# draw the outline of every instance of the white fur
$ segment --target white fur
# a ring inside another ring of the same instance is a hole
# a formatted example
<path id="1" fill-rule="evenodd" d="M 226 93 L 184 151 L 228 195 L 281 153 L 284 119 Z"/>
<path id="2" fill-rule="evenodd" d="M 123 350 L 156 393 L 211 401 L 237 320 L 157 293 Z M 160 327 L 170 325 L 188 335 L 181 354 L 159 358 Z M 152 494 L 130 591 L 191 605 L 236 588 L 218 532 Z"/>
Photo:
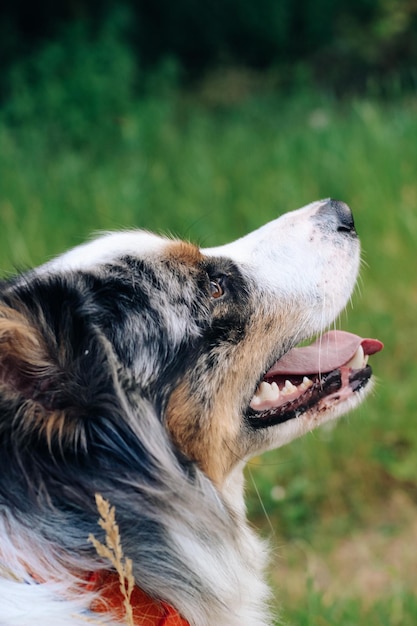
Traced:
<path id="1" fill-rule="evenodd" d="M 166 240 L 152 233 L 144 231 L 127 231 L 116 233 L 107 233 L 91 241 L 81 245 L 67 252 L 38 268 L 37 272 L 67 272 L 73 270 L 87 270 L 91 269 L 99 264 L 109 263 L 115 258 L 122 255 L 139 256 L 144 257 L 159 252 L 166 244 Z"/>
<path id="2" fill-rule="evenodd" d="M 120 626 L 120 622 L 116 622 L 109 617 L 90 613 L 86 608 L 91 603 L 92 597 L 85 593 L 77 599 L 63 600 L 68 590 L 64 584 L 49 583 L 40 585 L 33 582 L 27 582 L 23 583 L 9 580 L 2 580 L 0 588 L 1 599 L 0 612 L 0 626 L 85 626 L 89 623 L 104 624 L 108 626 Z"/>

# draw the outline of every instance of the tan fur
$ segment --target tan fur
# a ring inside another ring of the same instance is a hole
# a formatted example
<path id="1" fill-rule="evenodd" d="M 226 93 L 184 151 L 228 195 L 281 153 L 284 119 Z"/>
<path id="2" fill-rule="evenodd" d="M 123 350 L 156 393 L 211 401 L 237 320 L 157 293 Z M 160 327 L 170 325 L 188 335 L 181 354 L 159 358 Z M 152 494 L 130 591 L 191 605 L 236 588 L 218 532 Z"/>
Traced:
<path id="1" fill-rule="evenodd" d="M 24 316 L 18 312 L 4 305 L 0 305 L 0 382 L 7 385 L 11 391 L 15 385 L 16 377 L 20 377 L 22 381 L 37 378 L 43 376 L 51 367 L 51 363 L 47 356 L 47 352 L 35 330 Z"/>
<path id="2" fill-rule="evenodd" d="M 167 426 L 176 445 L 191 459 L 197 461 L 201 469 L 220 487 L 232 469 L 246 454 L 245 437 L 241 430 L 241 412 L 244 407 L 238 405 L 235 398 L 249 397 L 255 390 L 247 387 L 247 381 L 253 379 L 253 371 L 258 370 L 270 346 L 271 334 L 264 331 L 266 326 L 274 324 L 282 337 L 291 332 L 283 315 L 280 325 L 275 316 L 268 321 L 267 312 L 261 314 L 262 328 L 257 316 L 252 322 L 247 330 L 247 335 L 244 341 L 233 348 L 233 354 L 223 354 L 218 361 L 223 364 L 212 378 L 213 389 L 208 390 L 210 400 L 206 404 L 191 391 L 190 379 L 184 379 L 170 397 L 166 414 Z M 201 386 L 206 389 L 207 382 L 201 379 Z"/>
<path id="3" fill-rule="evenodd" d="M 170 243 L 164 252 L 164 256 L 168 261 L 171 260 L 191 266 L 191 267 L 201 263 L 204 258 L 198 247 L 193 244 L 182 241 Z"/>
<path id="4" fill-rule="evenodd" d="M 196 461 L 203 470 L 216 484 L 221 485 L 225 475 L 231 464 L 229 443 L 235 440 L 239 426 L 237 420 L 225 420 L 223 416 L 231 414 L 229 407 L 223 406 L 222 410 L 216 412 L 217 404 L 213 413 L 206 412 L 190 394 L 188 381 L 183 381 L 170 397 L 167 413 L 167 424 L 176 445 L 191 459 Z"/>

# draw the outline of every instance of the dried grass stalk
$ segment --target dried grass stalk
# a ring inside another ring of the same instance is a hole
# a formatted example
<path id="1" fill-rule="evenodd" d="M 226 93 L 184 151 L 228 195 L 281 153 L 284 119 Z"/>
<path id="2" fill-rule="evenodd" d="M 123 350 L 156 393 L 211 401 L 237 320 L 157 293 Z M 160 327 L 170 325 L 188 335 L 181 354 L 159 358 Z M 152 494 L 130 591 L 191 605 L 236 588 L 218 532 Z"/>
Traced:
<path id="1" fill-rule="evenodd" d="M 113 566 L 116 570 L 119 577 L 120 591 L 122 595 L 125 612 L 127 626 L 134 626 L 132 605 L 131 604 L 131 596 L 135 585 L 135 581 L 133 575 L 132 560 L 124 556 L 121 543 L 119 528 L 115 518 L 115 508 L 110 506 L 110 503 L 99 494 L 95 494 L 96 505 L 100 516 L 98 523 L 105 532 L 105 544 L 101 543 L 93 534 L 89 535 L 88 539 L 94 546 L 99 556 L 110 561 Z"/>

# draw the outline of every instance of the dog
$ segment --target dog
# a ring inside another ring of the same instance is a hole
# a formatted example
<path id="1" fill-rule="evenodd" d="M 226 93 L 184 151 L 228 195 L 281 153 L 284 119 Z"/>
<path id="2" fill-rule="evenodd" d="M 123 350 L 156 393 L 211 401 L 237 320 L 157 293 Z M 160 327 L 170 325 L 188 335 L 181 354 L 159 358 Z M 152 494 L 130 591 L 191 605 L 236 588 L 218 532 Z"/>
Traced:
<path id="1" fill-rule="evenodd" d="M 354 288 L 360 263 L 360 246 L 350 209 L 341 201 L 323 200 L 286 214 L 231 244 L 202 250 L 192 244 L 139 231 L 105 234 L 38 267 L 0 283 L 0 626 L 83 626 L 87 623 L 210 626 L 271 626 L 274 622 L 270 593 L 264 579 L 268 549 L 246 522 L 243 494 L 243 467 L 250 457 L 280 446 L 359 405 L 373 384 L 367 357 L 383 348 L 381 342 L 338 331 L 324 332 L 347 303 Z M 105 523 L 98 524 L 97 498 L 110 505 L 123 553 L 132 560 L 133 591 L 91 538 L 106 546 Z M 296 345 L 318 335 L 313 345 Z"/>

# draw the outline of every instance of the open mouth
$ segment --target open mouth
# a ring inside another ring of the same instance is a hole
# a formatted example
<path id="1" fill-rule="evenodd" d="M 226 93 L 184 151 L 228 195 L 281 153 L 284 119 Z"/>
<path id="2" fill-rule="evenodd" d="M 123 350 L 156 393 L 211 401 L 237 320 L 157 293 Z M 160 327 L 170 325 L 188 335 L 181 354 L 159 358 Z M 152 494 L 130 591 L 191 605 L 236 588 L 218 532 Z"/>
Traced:
<path id="1" fill-rule="evenodd" d="M 366 386 L 372 376 L 372 370 L 368 363 L 369 356 L 383 349 L 383 344 L 375 339 L 364 339 L 356 335 L 343 331 L 328 331 L 311 345 L 292 349 L 287 353 L 268 370 L 259 384 L 249 406 L 247 416 L 252 427 L 264 427 L 279 424 L 299 416 L 324 400 L 328 403 L 337 403 L 347 399 L 354 393 Z"/>

